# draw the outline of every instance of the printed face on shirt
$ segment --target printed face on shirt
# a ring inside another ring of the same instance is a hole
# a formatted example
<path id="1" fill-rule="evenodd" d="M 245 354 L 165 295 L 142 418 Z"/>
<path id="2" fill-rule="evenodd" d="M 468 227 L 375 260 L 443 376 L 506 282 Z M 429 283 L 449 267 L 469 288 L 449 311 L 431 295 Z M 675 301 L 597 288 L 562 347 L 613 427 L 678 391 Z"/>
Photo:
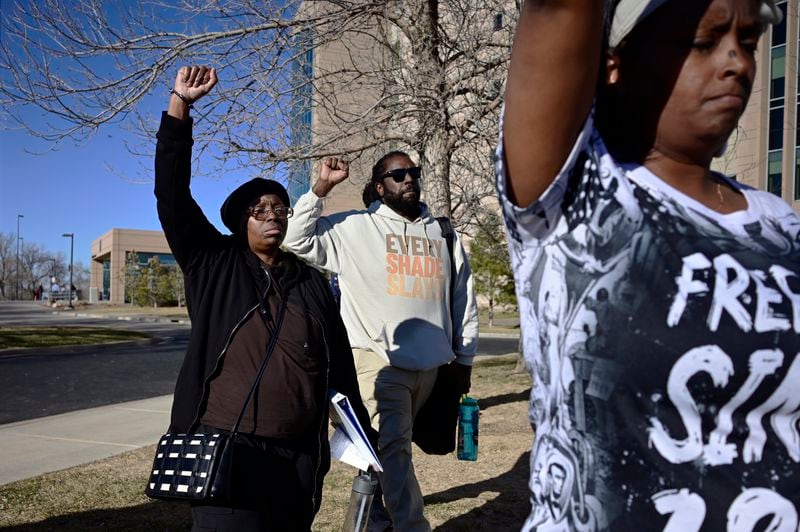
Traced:
<path id="1" fill-rule="evenodd" d="M 285 236 L 289 219 L 285 216 L 278 216 L 273 210 L 279 207 L 287 207 L 277 195 L 271 194 L 266 194 L 254 199 L 248 207 L 256 209 L 265 209 L 269 210 L 264 221 L 259 221 L 253 215 L 248 216 L 247 225 L 247 233 L 249 246 L 255 252 L 260 252 L 270 254 L 277 251 Z"/>
<path id="2" fill-rule="evenodd" d="M 755 72 L 755 52 L 763 27 L 759 14 L 758 0 L 695 0 L 666 2 L 630 34 L 615 55 L 619 61 L 618 72 L 608 72 L 608 81 L 617 93 L 620 108 L 627 108 L 632 126 L 627 139 L 647 138 L 649 148 L 683 162 L 709 158 L 722 146 L 736 125 L 749 99 Z"/>
<path id="3" fill-rule="evenodd" d="M 408 218 L 415 218 L 419 215 L 420 184 L 418 179 L 414 179 L 407 173 L 404 181 L 398 183 L 391 177 L 385 177 L 376 184 L 376 188 L 384 203 L 397 212 Z M 390 158 L 385 162 L 384 174 L 395 170 L 412 168 L 416 166 L 409 157 L 397 155 Z"/>

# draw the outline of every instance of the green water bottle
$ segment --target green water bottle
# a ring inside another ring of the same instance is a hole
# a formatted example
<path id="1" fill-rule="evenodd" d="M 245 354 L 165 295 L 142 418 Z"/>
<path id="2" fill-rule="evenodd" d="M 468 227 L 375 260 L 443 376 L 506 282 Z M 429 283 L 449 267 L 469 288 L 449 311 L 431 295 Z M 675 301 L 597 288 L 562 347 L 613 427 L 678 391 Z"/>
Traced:
<path id="1" fill-rule="evenodd" d="M 476 461 L 478 453 L 479 425 L 479 407 L 476 399 L 463 395 L 459 407 L 457 458 L 461 460 Z"/>

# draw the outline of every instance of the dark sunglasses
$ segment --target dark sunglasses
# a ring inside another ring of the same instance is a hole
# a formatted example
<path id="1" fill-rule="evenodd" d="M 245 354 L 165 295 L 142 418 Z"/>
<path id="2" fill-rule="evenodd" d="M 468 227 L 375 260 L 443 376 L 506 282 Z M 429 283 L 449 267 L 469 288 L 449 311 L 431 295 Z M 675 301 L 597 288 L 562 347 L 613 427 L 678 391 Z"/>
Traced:
<path id="1" fill-rule="evenodd" d="M 386 173 L 381 177 L 384 178 L 391 177 L 396 183 L 400 183 L 404 181 L 407 173 L 413 178 L 411 179 L 417 180 L 421 178 L 422 168 L 420 167 L 411 167 L 409 168 L 402 168 L 393 170 Z"/>

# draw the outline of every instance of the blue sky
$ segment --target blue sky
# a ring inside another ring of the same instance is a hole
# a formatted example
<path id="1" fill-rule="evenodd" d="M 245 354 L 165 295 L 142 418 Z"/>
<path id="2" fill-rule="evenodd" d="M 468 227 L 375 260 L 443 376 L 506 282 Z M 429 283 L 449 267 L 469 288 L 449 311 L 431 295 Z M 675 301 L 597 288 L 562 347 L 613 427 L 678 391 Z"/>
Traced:
<path id="1" fill-rule="evenodd" d="M 139 147 L 139 141 L 119 123 L 102 125 L 92 137 L 77 142 L 67 139 L 54 150 L 52 144 L 37 138 L 20 129 L 8 129 L 16 125 L 0 115 L 0 231 L 16 237 L 18 214 L 25 216 L 20 223 L 20 234 L 25 244 L 35 243 L 54 255 L 60 253 L 69 260 L 69 239 L 62 237 L 62 233 L 74 233 L 75 259 L 88 267 L 91 257 L 91 242 L 112 228 L 160 230 L 153 194 L 152 156 L 133 156 L 126 147 L 126 140 Z M 237 171 L 226 172 L 223 176 L 203 176 L 193 179 L 192 188 L 193 195 L 212 223 L 223 232 L 227 232 L 219 217 L 219 207 L 230 192 L 257 172 Z M 138 111 L 154 117 L 151 126 L 152 138 L 149 153 L 154 153 L 157 118 L 168 102 L 170 81 L 165 79 L 153 93 L 148 95 L 139 103 Z M 23 116 L 33 129 L 41 129 L 43 124 L 53 122 L 54 118 L 45 116 L 37 109 L 26 109 Z M 3 11 L 11 7 L 11 2 L 1 1 Z M 179 65 L 173 65 L 173 77 Z"/>
<path id="2" fill-rule="evenodd" d="M 123 142 L 128 134 L 117 126 L 107 126 L 82 145 L 67 141 L 55 151 L 47 151 L 50 145 L 21 131 L 8 130 L 0 131 L 0 232 L 16 234 L 18 213 L 24 216 L 20 223 L 20 235 L 25 243 L 37 243 L 49 252 L 62 252 L 68 261 L 70 239 L 62 237 L 62 233 L 75 233 L 75 260 L 89 266 L 91 241 L 113 228 L 160 230 L 155 207 L 152 177 L 152 158 L 135 156 L 128 152 Z M 248 176 L 240 175 L 228 175 L 223 179 L 202 176 L 193 180 L 192 189 L 194 196 L 212 223 L 222 231 L 226 231 L 219 217 L 219 207 L 227 195 Z M 163 98 L 166 107 L 167 94 Z"/>

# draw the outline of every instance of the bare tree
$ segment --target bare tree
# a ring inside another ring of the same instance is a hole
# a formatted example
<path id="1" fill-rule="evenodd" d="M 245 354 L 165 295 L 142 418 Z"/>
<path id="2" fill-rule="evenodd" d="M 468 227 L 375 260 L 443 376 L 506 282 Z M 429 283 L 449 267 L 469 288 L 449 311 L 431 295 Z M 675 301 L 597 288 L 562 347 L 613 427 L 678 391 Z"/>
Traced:
<path id="1" fill-rule="evenodd" d="M 14 296 L 14 284 L 16 281 L 16 248 L 15 250 L 16 236 L 12 233 L 0 233 L 0 299 L 7 299 Z"/>
<path id="2" fill-rule="evenodd" d="M 311 163 L 331 154 L 343 154 L 354 160 L 372 161 L 375 152 L 397 147 L 416 151 L 426 168 L 424 191 L 435 212 L 468 222 L 492 194 L 491 149 L 497 137 L 497 121 L 510 44 L 510 31 L 519 8 L 513 0 L 408 0 L 402 1 L 336 0 L 239 0 L 108 2 L 101 0 L 48 0 L 11 3 L 3 2 L 2 25 L 0 107 L 6 109 L 6 125 L 16 125 L 56 143 L 65 139 L 85 139 L 107 123 L 120 122 L 143 137 L 129 143 L 131 152 L 151 156 L 152 133 L 156 126 L 152 101 L 162 106 L 178 64 L 203 63 L 218 67 L 222 83 L 196 110 L 195 156 L 215 157 L 217 166 L 203 165 L 211 174 L 241 164 L 255 174 L 288 172 L 290 180 L 307 179 Z M 51 117 L 45 129 L 30 129 L 21 112 L 32 105 Z M 324 51 L 335 47 L 351 60 L 324 63 Z"/>
<path id="3" fill-rule="evenodd" d="M 25 242 L 20 249 L 20 297 L 23 299 L 32 299 L 33 292 L 40 284 L 44 285 L 48 284 L 48 279 L 56 272 L 63 268 L 63 254 L 54 259 L 52 254 L 47 252 L 38 244 Z"/>
<path id="4" fill-rule="evenodd" d="M 80 298 L 84 299 L 88 298 L 90 281 L 90 268 L 84 265 L 81 261 L 76 261 L 73 266 L 74 269 L 73 274 L 73 283 L 77 291 L 81 294 Z"/>

